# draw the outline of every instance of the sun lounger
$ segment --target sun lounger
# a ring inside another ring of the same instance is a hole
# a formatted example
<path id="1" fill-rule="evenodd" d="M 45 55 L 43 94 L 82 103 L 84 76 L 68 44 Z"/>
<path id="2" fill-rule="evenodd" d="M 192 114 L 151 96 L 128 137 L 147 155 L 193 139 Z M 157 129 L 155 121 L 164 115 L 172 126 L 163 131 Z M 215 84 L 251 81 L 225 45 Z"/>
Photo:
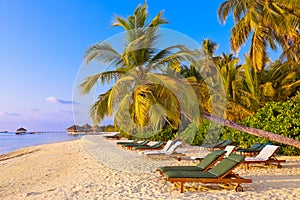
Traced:
<path id="1" fill-rule="evenodd" d="M 250 147 L 245 149 L 240 149 L 236 151 L 240 152 L 240 154 L 244 155 L 249 154 L 251 156 L 258 154 L 266 145 L 271 145 L 271 142 L 268 142 L 264 143 L 256 143 Z"/>
<path id="2" fill-rule="evenodd" d="M 175 153 L 175 151 L 182 143 L 182 142 L 178 140 L 173 144 L 165 151 L 154 151 L 144 152 L 145 155 L 170 155 Z"/>
<path id="3" fill-rule="evenodd" d="M 256 143 L 251 146 L 251 147 L 243 149 L 237 149 L 237 152 L 243 153 L 244 152 L 250 152 L 257 149 L 264 144 L 260 143 Z"/>
<path id="4" fill-rule="evenodd" d="M 142 145 L 132 147 L 136 150 L 145 150 L 149 149 L 147 150 L 151 149 L 153 150 L 162 149 L 162 148 L 164 144 L 164 142 L 158 142 L 150 146 Z"/>
<path id="5" fill-rule="evenodd" d="M 171 141 L 170 139 L 161 150 L 146 150 L 139 152 L 139 155 L 150 153 L 150 154 L 152 153 L 156 154 L 154 153 L 161 154 L 159 153 L 164 154 L 166 153 L 166 152 L 170 147 L 173 143 L 172 139 Z"/>
<path id="6" fill-rule="evenodd" d="M 214 144 L 203 145 L 202 147 L 207 148 L 214 148 L 220 145 L 225 142 L 225 140 L 221 140 L 216 143 Z"/>
<path id="7" fill-rule="evenodd" d="M 221 184 L 225 184 L 232 187 L 237 191 L 243 191 L 243 188 L 241 186 L 242 183 L 252 183 L 252 180 L 243 178 L 233 172 L 234 169 L 240 165 L 243 161 L 245 157 L 241 155 L 236 154 L 232 154 L 222 160 L 216 165 L 207 171 L 166 171 L 164 174 L 166 180 L 171 182 L 175 184 L 178 183 L 180 184 L 180 192 L 182 193 L 184 189 L 184 183 L 189 182 L 199 182 L 205 184 L 210 183 Z"/>
<path id="8" fill-rule="evenodd" d="M 120 138 L 119 132 L 113 135 L 109 135 L 103 136 L 107 139 L 115 139 L 119 140 Z"/>
<path id="9" fill-rule="evenodd" d="M 212 166 L 223 158 L 226 152 L 227 151 L 221 150 L 216 150 L 216 151 L 209 153 L 200 163 L 195 166 L 165 166 L 157 168 L 156 172 L 157 171 L 160 172 L 162 174 L 167 171 L 206 171 L 212 167 Z"/>
<path id="10" fill-rule="evenodd" d="M 273 145 L 266 145 L 259 153 L 258 155 L 254 157 L 250 157 L 246 158 L 244 164 L 245 162 L 246 168 L 247 169 L 248 169 L 250 164 L 264 164 L 269 165 L 272 163 L 277 163 L 277 167 L 281 168 L 281 162 L 287 162 L 284 160 L 278 160 L 275 156 L 276 152 L 279 150 L 279 146 Z"/>
<path id="11" fill-rule="evenodd" d="M 139 143 L 129 144 L 122 144 L 122 148 L 123 147 L 130 149 L 134 148 L 136 146 L 144 146 L 151 141 L 145 140 Z"/>
<path id="12" fill-rule="evenodd" d="M 230 145 L 232 141 L 231 139 L 228 139 L 223 142 L 223 143 L 212 148 L 212 150 L 219 149 L 225 149 L 227 145 L 228 147 L 229 143 Z"/>
<path id="13" fill-rule="evenodd" d="M 139 140 L 135 139 L 131 141 L 119 142 L 117 142 L 117 145 L 132 144 L 136 144 L 139 142 L 137 141 Z"/>
<path id="14" fill-rule="evenodd" d="M 228 157 L 229 155 L 235 151 L 236 147 L 237 146 L 229 145 L 225 147 L 224 151 L 226 151 L 225 156 L 223 157 Z M 204 156 L 194 156 L 190 157 L 190 159 L 195 160 L 200 160 L 200 161 L 206 157 Z"/>

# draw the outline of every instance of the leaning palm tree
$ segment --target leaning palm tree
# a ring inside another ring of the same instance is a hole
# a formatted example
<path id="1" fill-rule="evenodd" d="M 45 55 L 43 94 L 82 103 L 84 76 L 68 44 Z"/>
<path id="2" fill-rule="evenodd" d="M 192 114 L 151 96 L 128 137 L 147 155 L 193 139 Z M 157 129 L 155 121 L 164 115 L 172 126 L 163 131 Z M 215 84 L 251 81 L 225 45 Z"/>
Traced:
<path id="1" fill-rule="evenodd" d="M 138 132 L 152 132 L 168 124 L 174 129 L 178 130 L 182 124 L 181 123 L 182 117 L 198 124 L 199 118 L 199 110 L 197 106 L 197 98 L 189 88 L 188 82 L 183 79 L 171 77 L 166 74 L 168 67 L 176 71 L 180 68 L 180 63 L 187 60 L 194 61 L 193 53 L 188 49 L 182 45 L 171 46 L 164 49 L 157 49 L 155 45 L 158 41 L 159 35 L 158 33 L 160 25 L 168 23 L 162 16 L 162 12 L 158 13 L 148 24 L 147 21 L 148 15 L 146 3 L 142 5 L 138 5 L 132 16 L 128 16 L 127 19 L 119 16 L 115 16 L 115 22 L 111 25 L 121 27 L 125 30 L 126 40 L 123 53 L 120 53 L 109 44 L 104 42 L 90 47 L 87 51 L 85 57 L 86 65 L 94 60 L 105 63 L 114 69 L 100 73 L 88 77 L 80 86 L 83 94 L 90 92 L 93 87 L 99 82 L 102 84 L 106 83 L 113 84 L 112 88 L 100 95 L 97 100 L 92 106 L 90 110 L 90 115 L 94 122 L 100 123 L 106 116 L 114 116 L 114 123 L 122 129 L 129 133 Z"/>

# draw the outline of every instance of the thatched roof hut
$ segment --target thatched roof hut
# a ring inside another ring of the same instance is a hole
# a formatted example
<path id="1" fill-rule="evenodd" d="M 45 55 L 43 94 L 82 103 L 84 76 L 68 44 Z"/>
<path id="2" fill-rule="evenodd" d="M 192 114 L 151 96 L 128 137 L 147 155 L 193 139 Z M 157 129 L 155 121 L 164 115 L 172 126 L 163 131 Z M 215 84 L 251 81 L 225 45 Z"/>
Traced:
<path id="1" fill-rule="evenodd" d="M 22 134 L 26 133 L 27 130 L 24 128 L 22 127 L 16 130 L 16 134 Z"/>
<path id="2" fill-rule="evenodd" d="M 81 129 L 78 125 L 73 125 L 65 130 L 68 132 L 80 132 L 80 128 Z"/>

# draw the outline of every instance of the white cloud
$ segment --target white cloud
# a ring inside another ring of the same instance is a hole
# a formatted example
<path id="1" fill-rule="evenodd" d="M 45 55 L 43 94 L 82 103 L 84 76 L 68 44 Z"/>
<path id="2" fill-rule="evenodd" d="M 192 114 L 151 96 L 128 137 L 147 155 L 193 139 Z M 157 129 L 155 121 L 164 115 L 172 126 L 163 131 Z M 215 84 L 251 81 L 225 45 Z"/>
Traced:
<path id="1" fill-rule="evenodd" d="M 46 101 L 53 104 L 61 104 L 68 105 L 77 104 L 79 103 L 69 100 L 65 100 L 57 98 L 53 96 L 49 97 L 46 97 Z"/>

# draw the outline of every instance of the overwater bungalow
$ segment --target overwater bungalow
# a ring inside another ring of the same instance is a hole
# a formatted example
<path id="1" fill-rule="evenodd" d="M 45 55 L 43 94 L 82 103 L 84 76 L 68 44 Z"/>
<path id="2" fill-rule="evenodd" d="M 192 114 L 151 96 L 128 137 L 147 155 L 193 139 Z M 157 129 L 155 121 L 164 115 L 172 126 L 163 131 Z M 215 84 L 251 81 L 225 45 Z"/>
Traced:
<path id="1" fill-rule="evenodd" d="M 73 133 L 80 132 L 81 131 L 81 127 L 77 125 L 73 125 L 65 130 L 69 133 Z"/>
<path id="2" fill-rule="evenodd" d="M 16 134 L 25 134 L 27 130 L 24 128 L 22 127 L 16 130 Z"/>

